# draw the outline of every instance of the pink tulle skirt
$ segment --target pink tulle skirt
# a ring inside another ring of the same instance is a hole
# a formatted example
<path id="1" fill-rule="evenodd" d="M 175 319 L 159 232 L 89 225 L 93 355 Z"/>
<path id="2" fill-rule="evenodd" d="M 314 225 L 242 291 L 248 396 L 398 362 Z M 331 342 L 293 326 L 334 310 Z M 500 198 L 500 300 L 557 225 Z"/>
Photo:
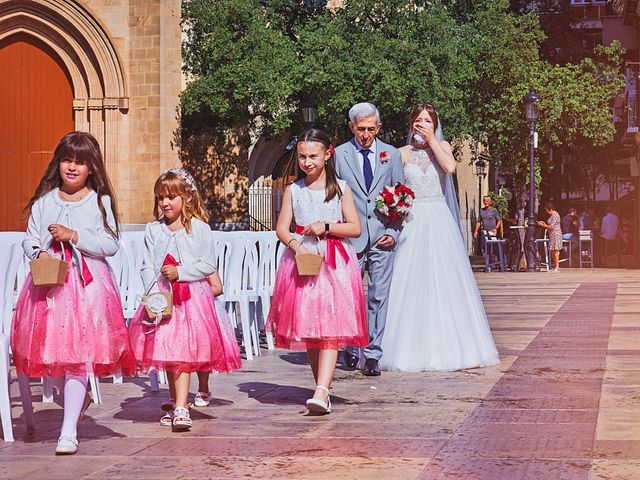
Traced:
<path id="1" fill-rule="evenodd" d="M 131 321 L 129 329 L 130 339 L 139 368 L 144 372 L 152 370 L 163 370 L 177 373 L 201 371 L 229 372 L 241 368 L 241 359 L 238 344 L 232 327 L 227 317 L 219 318 L 210 285 L 206 279 L 188 283 L 191 297 L 180 304 L 174 303 L 172 317 L 162 321 L 156 328 L 142 324 L 142 320 L 150 321 L 142 304 Z M 161 280 L 158 284 L 162 290 L 167 288 L 167 283 Z"/>
<path id="2" fill-rule="evenodd" d="M 84 287 L 76 265 L 71 265 L 65 285 L 53 287 L 35 287 L 29 274 L 19 297 L 13 319 L 11 335 L 11 346 L 17 371 L 32 377 L 93 374 L 97 376 L 108 375 L 120 371 L 125 375 L 135 375 L 135 360 L 129 345 L 129 340 L 118 290 L 111 271 L 105 260 L 85 257 L 86 263 L 93 277 L 93 281 Z"/>
<path id="3" fill-rule="evenodd" d="M 297 272 L 294 254 L 290 249 L 284 253 L 278 268 L 270 312 L 265 329 L 273 334 L 278 347 L 295 350 L 314 349 L 337 349 L 347 346 L 365 346 L 369 343 L 363 285 L 357 258 L 351 246 L 344 243 L 350 260 L 346 263 L 341 255 L 336 255 L 336 269 L 323 262 L 318 276 L 300 276 Z"/>

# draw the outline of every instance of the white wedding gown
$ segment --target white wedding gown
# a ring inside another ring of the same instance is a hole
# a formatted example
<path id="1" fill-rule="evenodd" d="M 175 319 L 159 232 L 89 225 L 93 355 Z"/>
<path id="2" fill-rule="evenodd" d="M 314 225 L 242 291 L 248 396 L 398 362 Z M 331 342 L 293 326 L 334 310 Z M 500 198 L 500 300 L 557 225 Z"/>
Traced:
<path id="1" fill-rule="evenodd" d="M 499 357 L 489 327 L 485 312 L 460 231 L 446 203 L 443 192 L 444 172 L 434 166 L 435 158 L 430 150 L 412 149 L 405 170 L 406 183 L 416 194 L 411 213 L 413 218 L 407 221 L 398 240 L 385 329 L 382 344 L 383 355 L 380 361 L 380 368 L 387 370 L 416 371 L 442 370 L 449 371 L 499 364 Z"/>

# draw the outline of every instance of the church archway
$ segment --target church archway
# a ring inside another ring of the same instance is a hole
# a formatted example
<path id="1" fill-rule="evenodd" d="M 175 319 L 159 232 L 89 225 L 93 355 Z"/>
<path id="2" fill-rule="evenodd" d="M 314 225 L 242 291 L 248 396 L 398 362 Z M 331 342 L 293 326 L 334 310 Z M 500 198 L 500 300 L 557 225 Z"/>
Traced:
<path id="1" fill-rule="evenodd" d="M 118 136 L 119 126 L 128 109 L 127 84 L 121 64 L 115 48 L 104 29 L 90 13 L 76 2 L 69 0 L 11 0 L 0 3 L 0 54 L 7 57 L 16 53 L 1 50 L 17 48 L 14 40 L 19 38 L 22 44 L 35 47 L 54 62 L 67 79 L 71 92 L 71 98 L 62 95 L 65 104 L 56 104 L 63 114 L 71 112 L 71 123 L 65 122 L 60 123 L 61 131 L 50 146 L 42 146 L 42 152 L 51 151 L 62 134 L 73 129 L 91 132 L 101 145 L 107 168 L 111 176 L 115 179 L 119 161 L 118 148 Z M 6 230 L 9 225 L 3 218 L 11 213 L 0 210 L 0 230 Z M 8 140 L 0 139 L 0 152 L 13 151 Z M 0 168 L 4 172 L 11 164 L 3 155 L 0 159 Z M 5 96 L 0 102 L 10 102 L 7 89 L 0 90 L 0 94 Z M 5 116 L 2 120 L 2 129 L 9 120 Z M 37 52 L 29 50 L 34 59 L 39 56 Z M 36 99 L 37 92 L 25 92 Z M 28 127 L 23 124 L 20 128 L 23 132 Z M 26 79 L 27 85 L 36 79 Z"/>

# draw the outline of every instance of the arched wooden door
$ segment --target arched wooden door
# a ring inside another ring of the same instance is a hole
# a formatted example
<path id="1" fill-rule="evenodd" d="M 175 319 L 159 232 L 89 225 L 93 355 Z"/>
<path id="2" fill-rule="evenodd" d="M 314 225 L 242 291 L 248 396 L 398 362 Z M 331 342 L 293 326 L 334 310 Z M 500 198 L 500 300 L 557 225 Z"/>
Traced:
<path id="1" fill-rule="evenodd" d="M 48 48 L 30 36 L 21 34 L 12 36 L 0 43 L 0 231 L 24 230 L 25 223 L 22 219 L 22 210 L 32 195 L 50 159 L 57 143 L 64 134 L 74 129 L 72 102 L 73 95 L 70 81 L 62 64 Z"/>

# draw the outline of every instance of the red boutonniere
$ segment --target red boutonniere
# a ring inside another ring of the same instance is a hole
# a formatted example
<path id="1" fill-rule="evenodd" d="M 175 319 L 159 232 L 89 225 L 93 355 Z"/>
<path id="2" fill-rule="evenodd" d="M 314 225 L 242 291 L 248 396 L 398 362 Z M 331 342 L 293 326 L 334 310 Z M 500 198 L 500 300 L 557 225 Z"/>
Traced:
<path id="1" fill-rule="evenodd" d="M 381 163 L 386 163 L 388 160 L 388 152 L 386 151 L 382 151 L 379 156 Z"/>

